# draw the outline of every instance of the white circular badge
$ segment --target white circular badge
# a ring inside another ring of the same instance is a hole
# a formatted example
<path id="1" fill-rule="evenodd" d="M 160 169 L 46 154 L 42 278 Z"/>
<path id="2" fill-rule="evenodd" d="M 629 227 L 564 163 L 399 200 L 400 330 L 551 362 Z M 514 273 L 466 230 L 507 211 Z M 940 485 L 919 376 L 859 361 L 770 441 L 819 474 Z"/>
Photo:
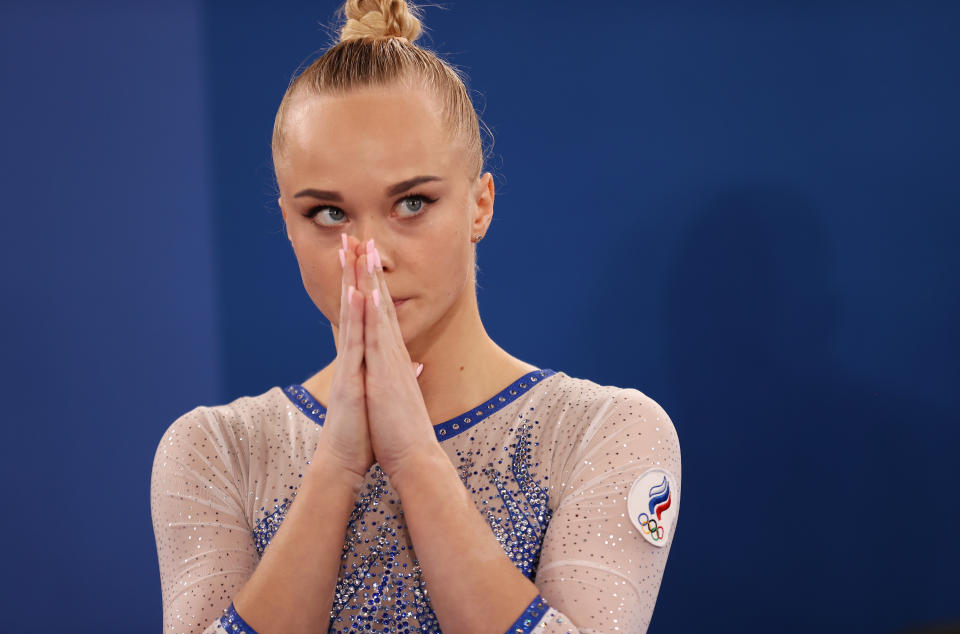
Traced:
<path id="1" fill-rule="evenodd" d="M 657 547 L 662 547 L 670 542 L 671 533 L 676 521 L 679 498 L 675 478 L 666 470 L 653 468 L 646 471 L 634 482 L 627 497 L 628 513 L 633 524 L 641 534 L 645 540 Z"/>

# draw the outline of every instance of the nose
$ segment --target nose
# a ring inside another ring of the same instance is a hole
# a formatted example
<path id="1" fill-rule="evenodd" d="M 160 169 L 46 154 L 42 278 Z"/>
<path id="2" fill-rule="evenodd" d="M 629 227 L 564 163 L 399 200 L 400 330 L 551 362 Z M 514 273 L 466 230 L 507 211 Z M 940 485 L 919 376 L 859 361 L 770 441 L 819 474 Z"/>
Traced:
<path id="1" fill-rule="evenodd" d="M 373 245 L 377 250 L 380 257 L 383 269 L 387 271 L 390 267 L 388 263 L 388 257 L 385 256 L 386 247 L 382 233 L 366 227 L 362 227 L 353 234 L 360 243 L 359 251 L 360 255 L 366 252 L 368 242 L 373 239 Z"/>
<path id="2" fill-rule="evenodd" d="M 362 254 L 367 252 L 368 248 L 375 247 L 379 250 L 380 246 L 378 242 L 374 236 L 367 235 L 363 235 L 358 238 L 360 243 L 360 253 Z"/>

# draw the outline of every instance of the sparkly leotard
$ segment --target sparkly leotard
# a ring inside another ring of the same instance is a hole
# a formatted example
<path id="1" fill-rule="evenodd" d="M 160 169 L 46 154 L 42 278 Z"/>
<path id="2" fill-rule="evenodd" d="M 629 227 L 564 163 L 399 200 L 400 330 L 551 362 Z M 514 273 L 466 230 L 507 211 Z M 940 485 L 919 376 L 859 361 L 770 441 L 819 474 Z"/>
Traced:
<path id="1" fill-rule="evenodd" d="M 659 404 L 636 389 L 606 386 L 545 368 L 527 373 L 483 403 L 433 428 L 494 535 L 516 566 L 533 581 L 541 593 L 517 619 L 510 632 L 644 632 L 650 622 L 674 531 L 643 536 L 641 530 L 653 526 L 654 507 L 663 527 L 679 509 L 681 465 L 679 443 L 673 423 Z M 197 407 L 174 421 L 160 439 L 151 475 L 151 507 L 161 575 L 164 633 L 254 632 L 233 609 L 232 596 L 247 581 L 283 520 L 322 432 L 325 410 L 301 384 L 295 384 L 222 405 Z M 328 631 L 440 632 L 402 514 L 402 506 L 378 464 L 368 472 L 349 520 Z M 668 474 L 675 490 L 651 489 L 649 524 L 631 521 L 627 501 L 632 485 L 651 470 Z"/>

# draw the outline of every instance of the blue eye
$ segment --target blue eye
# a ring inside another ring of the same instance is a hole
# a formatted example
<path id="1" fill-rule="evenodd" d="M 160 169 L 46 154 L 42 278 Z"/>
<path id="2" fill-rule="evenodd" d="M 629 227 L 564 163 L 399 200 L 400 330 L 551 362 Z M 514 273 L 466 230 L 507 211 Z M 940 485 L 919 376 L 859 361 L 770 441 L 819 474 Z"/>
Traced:
<path id="1" fill-rule="evenodd" d="M 420 194 L 410 194 L 402 198 L 398 201 L 405 210 L 410 213 L 400 215 L 404 218 L 414 218 L 424 214 L 424 203 L 429 204 L 435 203 L 437 199 L 428 197 Z M 315 221 L 319 226 L 330 227 L 340 225 L 345 217 L 343 210 L 337 207 L 326 205 L 323 205 L 312 208 L 304 216 L 313 219 L 324 213 L 326 218 L 334 220 L 334 222 L 327 222 Z"/>
<path id="2" fill-rule="evenodd" d="M 404 207 L 407 201 L 411 201 L 418 203 L 415 208 L 406 207 L 407 210 L 414 212 L 411 216 L 405 216 L 407 217 L 411 217 L 422 214 L 423 212 L 424 203 L 430 204 L 437 201 L 435 200 L 419 194 L 411 194 L 401 199 L 400 202 Z"/>
<path id="3" fill-rule="evenodd" d="M 334 213 L 339 213 L 342 217 L 343 211 L 337 207 L 327 206 L 318 206 L 308 211 L 305 215 L 309 218 L 315 218 L 321 212 L 330 211 Z M 340 223 L 327 223 L 317 222 L 322 226 L 333 226 Z"/>

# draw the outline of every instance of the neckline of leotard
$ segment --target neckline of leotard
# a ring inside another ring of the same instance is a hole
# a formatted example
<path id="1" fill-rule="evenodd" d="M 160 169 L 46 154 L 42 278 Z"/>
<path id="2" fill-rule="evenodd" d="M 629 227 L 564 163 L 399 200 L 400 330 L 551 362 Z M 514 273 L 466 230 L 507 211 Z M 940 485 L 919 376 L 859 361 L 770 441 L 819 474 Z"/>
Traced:
<path id="1" fill-rule="evenodd" d="M 466 431 L 518 398 L 523 394 L 535 387 L 544 379 L 556 373 L 553 369 L 536 369 L 525 374 L 482 403 L 444 422 L 434 426 L 436 437 L 441 442 Z M 301 412 L 322 427 L 326 414 L 326 409 L 302 384 L 294 383 L 286 387 L 283 392 Z"/>

